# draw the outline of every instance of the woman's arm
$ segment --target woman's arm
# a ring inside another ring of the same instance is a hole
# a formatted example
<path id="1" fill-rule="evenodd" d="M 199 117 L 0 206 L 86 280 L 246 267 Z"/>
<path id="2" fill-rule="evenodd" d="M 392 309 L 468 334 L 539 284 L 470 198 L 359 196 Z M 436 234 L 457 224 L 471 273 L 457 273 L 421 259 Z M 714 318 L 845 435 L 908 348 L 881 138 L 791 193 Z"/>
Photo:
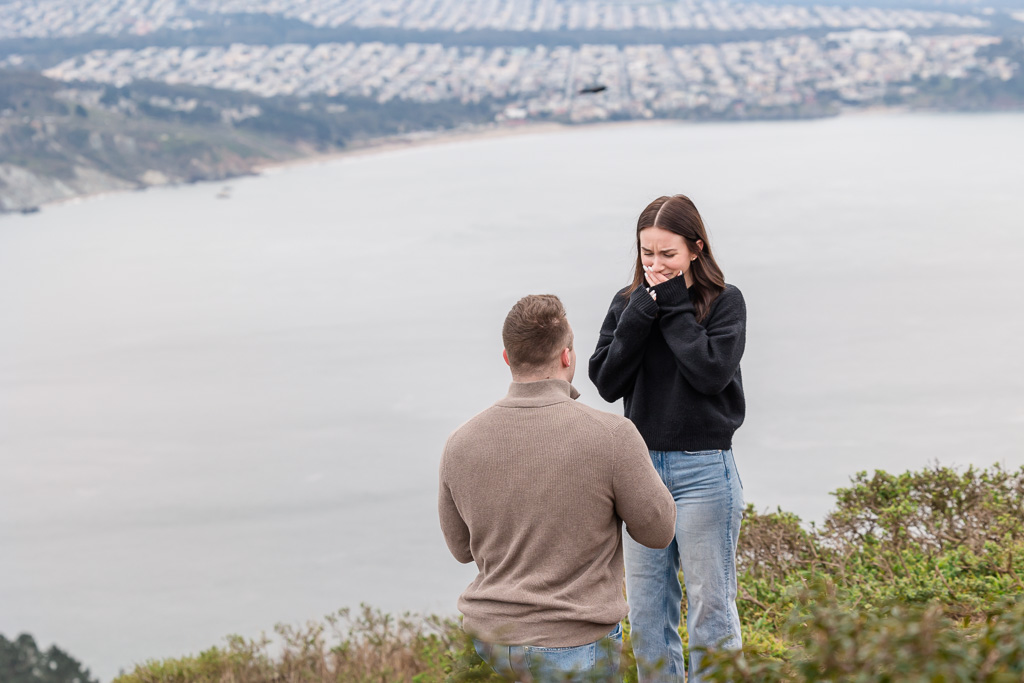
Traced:
<path id="1" fill-rule="evenodd" d="M 712 310 L 702 324 L 698 323 L 683 277 L 677 277 L 656 286 L 657 302 L 661 314 L 659 320 L 663 335 L 674 357 L 680 373 L 699 392 L 710 395 L 722 392 L 736 374 L 745 346 L 746 309 L 741 292 L 733 286 L 727 286 L 712 305 Z"/>
<path id="2" fill-rule="evenodd" d="M 627 299 L 617 292 L 603 323 L 596 349 L 589 362 L 589 376 L 603 398 L 607 401 L 612 402 L 624 396 L 634 384 L 636 375 L 643 356 L 646 341 L 658 312 L 658 305 L 644 288 L 639 288 Z"/>

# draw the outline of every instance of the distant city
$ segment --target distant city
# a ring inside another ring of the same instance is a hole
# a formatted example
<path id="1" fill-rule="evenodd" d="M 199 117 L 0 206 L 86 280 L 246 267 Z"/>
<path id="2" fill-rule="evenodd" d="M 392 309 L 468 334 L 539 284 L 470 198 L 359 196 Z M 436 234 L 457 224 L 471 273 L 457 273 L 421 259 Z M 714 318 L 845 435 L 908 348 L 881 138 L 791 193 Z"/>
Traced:
<path id="1" fill-rule="evenodd" d="M 447 47 L 436 44 L 385 45 L 380 43 L 264 46 L 237 45 L 221 48 L 148 48 L 140 50 L 99 50 L 68 60 L 46 71 L 45 76 L 64 81 L 97 81 L 122 86 L 141 79 L 250 91 L 262 95 L 352 94 L 373 97 L 383 102 L 398 98 L 424 102 L 455 100 L 465 103 L 489 99 L 514 101 L 498 114 L 504 120 L 566 115 L 573 121 L 601 120 L 616 115 L 649 118 L 701 106 L 720 111 L 737 103 L 765 108 L 804 104 L 823 92 L 834 92 L 847 102 L 868 101 L 884 94 L 888 83 L 905 83 L 904 94 L 914 89 L 910 82 L 942 75 L 955 80 L 973 72 L 995 80 L 1010 80 L 1018 66 L 1004 57 L 980 57 L 979 49 L 998 43 L 998 38 L 982 35 L 909 36 L 906 32 L 857 30 L 830 34 L 821 39 L 796 36 L 763 41 L 671 47 L 656 45 L 511 48 Z M 579 94 L 595 84 L 606 88 L 598 94 Z"/>
<path id="2" fill-rule="evenodd" d="M 371 143 L 383 137 L 538 121 L 573 123 L 644 119 L 739 120 L 822 117 L 864 107 L 981 111 L 1024 109 L 1024 0 L 994 0 L 991 7 L 974 0 L 865 0 L 858 6 L 791 0 L 763 4 L 726 0 L 35 0 L 0 0 L 0 207 L 32 207 L 97 171 L 130 185 L 220 178 L 247 171 L 263 160 Z"/>
<path id="3" fill-rule="evenodd" d="M 538 0 L 316 0 L 309 2 L 245 0 L 48 0 L 38 3 L 23 0 L 0 6 L 0 36 L 49 38 L 90 34 L 144 36 L 159 31 L 195 31 L 219 17 L 261 15 L 296 21 L 308 26 L 403 30 L 411 38 L 425 31 L 441 41 L 392 43 L 378 40 L 268 45 L 227 42 L 219 46 L 173 46 L 92 50 L 66 59 L 43 73 L 62 81 L 94 81 L 123 86 L 140 79 L 249 91 L 263 96 L 358 95 L 384 102 L 397 99 L 425 102 L 504 102 L 495 116 L 498 121 L 554 117 L 572 122 L 671 116 L 699 108 L 710 110 L 803 108 L 825 96 L 850 104 L 875 102 L 897 85 L 900 97 L 912 96 L 921 83 L 936 78 L 1009 81 L 1022 66 L 1010 57 L 987 50 L 1005 40 L 994 29 L 998 21 L 1021 24 L 1020 15 L 992 10 L 942 11 L 886 8 L 744 4 L 708 0 L 644 3 Z M 446 44 L 442 37 L 470 31 L 514 32 L 600 32 L 601 43 L 521 46 Z M 691 44 L 615 44 L 615 37 L 640 29 L 670 38 L 674 31 L 695 31 Z M 759 39 L 724 41 L 715 38 L 723 32 L 768 32 Z"/>
<path id="4" fill-rule="evenodd" d="M 481 30 L 532 32 L 555 31 L 623 31 L 637 29 L 664 31 L 684 29 L 717 30 L 847 28 L 891 29 L 951 27 L 974 29 L 986 27 L 991 22 L 966 13 L 858 7 L 745 4 L 708 0 L 682 0 L 678 2 L 595 2 L 546 0 L 233 0 L 19 0 L 0 6 L 0 37 L 51 38 L 93 33 L 111 35 L 126 33 L 145 35 L 162 29 L 191 30 L 204 25 L 198 14 L 267 14 L 293 19 L 318 27 L 392 28 L 419 31 L 460 31 Z"/>

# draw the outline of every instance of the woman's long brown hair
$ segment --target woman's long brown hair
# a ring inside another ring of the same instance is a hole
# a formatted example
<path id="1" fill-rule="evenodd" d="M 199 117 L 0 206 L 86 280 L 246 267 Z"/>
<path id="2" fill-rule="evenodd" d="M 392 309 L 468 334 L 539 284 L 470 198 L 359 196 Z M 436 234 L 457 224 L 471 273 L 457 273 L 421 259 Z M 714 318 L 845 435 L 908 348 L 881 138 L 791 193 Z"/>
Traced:
<path id="1" fill-rule="evenodd" d="M 680 194 L 672 196 L 663 196 L 651 202 L 639 216 L 636 231 L 636 263 L 633 281 L 624 294 L 629 297 L 636 289 L 646 285 L 641 257 L 640 232 L 646 228 L 659 227 L 679 235 L 685 240 L 688 250 L 698 257 L 691 263 L 690 271 L 693 281 L 691 288 L 696 290 L 697 297 L 693 297 L 697 322 L 703 322 L 716 298 L 725 288 L 724 276 L 713 256 L 704 224 L 693 202 L 686 196 Z M 703 243 L 703 250 L 697 246 L 697 239 Z"/>

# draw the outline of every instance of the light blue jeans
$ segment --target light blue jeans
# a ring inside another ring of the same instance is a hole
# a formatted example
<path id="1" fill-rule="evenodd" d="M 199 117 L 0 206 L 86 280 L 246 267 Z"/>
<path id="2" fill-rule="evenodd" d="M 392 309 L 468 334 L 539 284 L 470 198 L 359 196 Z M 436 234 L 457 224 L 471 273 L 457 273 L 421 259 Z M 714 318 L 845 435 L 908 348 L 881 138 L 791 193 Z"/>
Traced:
<path id="1" fill-rule="evenodd" d="M 739 649 L 742 645 L 739 618 L 736 605 L 737 585 L 735 558 L 744 504 L 742 485 L 731 450 L 707 451 L 650 451 L 653 464 L 674 497 L 677 507 L 676 535 L 673 541 L 666 549 L 650 549 L 624 535 L 627 599 L 630 606 L 631 639 L 639 670 L 641 683 L 683 683 L 685 679 L 682 643 L 678 632 L 682 594 L 678 574 L 681 566 L 687 593 L 687 624 L 690 652 L 689 683 L 700 683 L 701 647 Z"/>
<path id="2" fill-rule="evenodd" d="M 622 624 L 617 624 L 608 635 L 592 643 L 571 647 L 514 646 L 487 643 L 474 639 L 474 644 L 478 655 L 493 668 L 498 675 L 523 683 L 569 682 L 574 683 L 620 683 L 619 666 L 622 643 Z"/>

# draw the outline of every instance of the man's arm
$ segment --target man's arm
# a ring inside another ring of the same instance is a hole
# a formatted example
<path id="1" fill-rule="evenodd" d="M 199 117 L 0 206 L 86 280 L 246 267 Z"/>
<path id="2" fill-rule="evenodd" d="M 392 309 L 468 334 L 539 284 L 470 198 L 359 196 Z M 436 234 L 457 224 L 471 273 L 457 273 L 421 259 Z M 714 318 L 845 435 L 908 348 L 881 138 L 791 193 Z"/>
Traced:
<path id="1" fill-rule="evenodd" d="M 613 474 L 613 484 L 616 512 L 624 522 L 631 537 L 643 545 L 653 548 L 665 548 L 671 543 L 675 535 L 676 509 L 675 501 L 653 466 L 647 447 L 635 426 L 627 420 L 615 430 L 615 448 Z"/>
<path id="2" fill-rule="evenodd" d="M 451 441 L 450 437 L 441 460 L 439 476 L 439 488 L 438 507 L 440 523 L 443 535 L 451 553 L 458 561 L 465 564 L 473 561 L 470 543 L 470 532 L 456 505 L 446 477 L 446 459 L 448 455 L 448 448 Z"/>

